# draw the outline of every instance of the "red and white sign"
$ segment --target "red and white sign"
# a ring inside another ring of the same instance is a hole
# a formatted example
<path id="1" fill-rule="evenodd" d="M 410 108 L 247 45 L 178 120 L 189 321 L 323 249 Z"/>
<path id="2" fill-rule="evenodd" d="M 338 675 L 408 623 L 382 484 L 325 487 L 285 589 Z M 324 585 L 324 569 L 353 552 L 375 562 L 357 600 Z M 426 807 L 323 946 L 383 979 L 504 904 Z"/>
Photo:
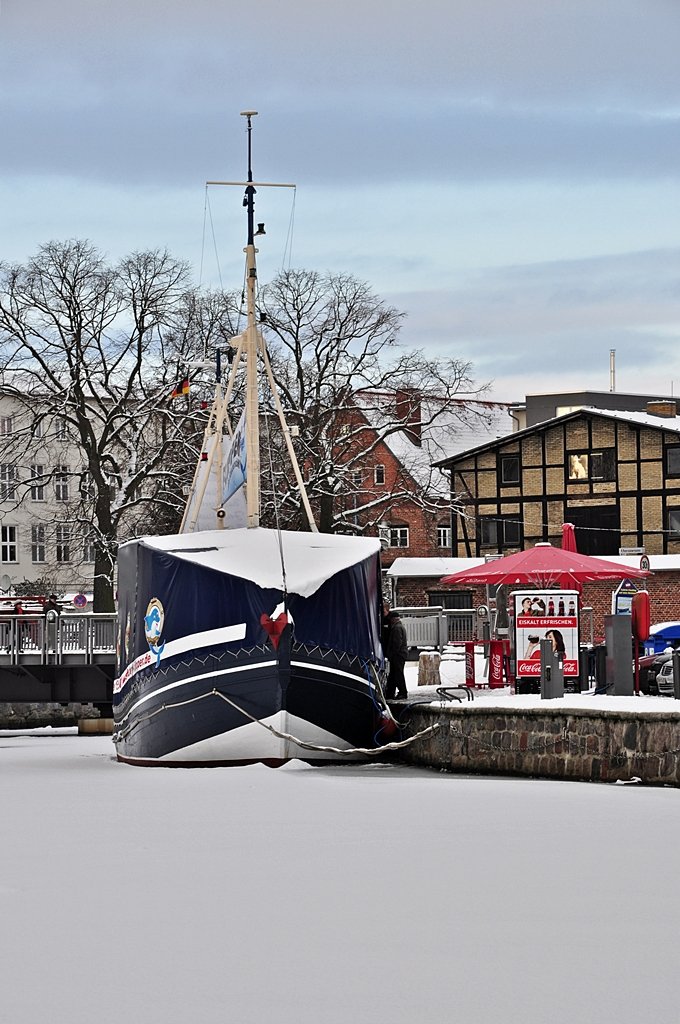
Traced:
<path id="1" fill-rule="evenodd" d="M 504 652 L 504 641 L 496 639 L 490 641 L 489 660 L 489 688 L 499 688 L 504 686 L 503 674 Z"/>
<path id="2" fill-rule="evenodd" d="M 540 641 L 547 639 L 551 641 L 553 650 L 563 654 L 564 677 L 577 677 L 579 673 L 578 655 L 579 651 L 579 595 L 577 591 L 530 590 L 511 593 L 515 617 L 515 631 L 516 673 L 518 677 L 540 677 Z"/>
<path id="3" fill-rule="evenodd" d="M 474 641 L 465 641 L 465 686 L 475 688 L 475 645 Z"/>

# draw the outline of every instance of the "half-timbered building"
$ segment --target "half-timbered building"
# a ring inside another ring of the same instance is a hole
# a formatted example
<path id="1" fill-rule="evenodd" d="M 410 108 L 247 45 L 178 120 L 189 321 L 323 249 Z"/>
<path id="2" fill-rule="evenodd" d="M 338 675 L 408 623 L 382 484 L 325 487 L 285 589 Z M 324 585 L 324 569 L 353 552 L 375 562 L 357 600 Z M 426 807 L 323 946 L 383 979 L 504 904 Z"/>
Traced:
<path id="1" fill-rule="evenodd" d="M 560 544 L 562 523 L 574 523 L 578 550 L 591 555 L 616 555 L 621 548 L 643 548 L 647 554 L 671 554 L 680 552 L 680 418 L 673 400 L 648 401 L 645 411 L 580 408 L 552 418 L 445 459 L 437 464 L 450 473 L 452 504 L 452 556 L 475 557 L 521 550 L 543 540 Z"/>

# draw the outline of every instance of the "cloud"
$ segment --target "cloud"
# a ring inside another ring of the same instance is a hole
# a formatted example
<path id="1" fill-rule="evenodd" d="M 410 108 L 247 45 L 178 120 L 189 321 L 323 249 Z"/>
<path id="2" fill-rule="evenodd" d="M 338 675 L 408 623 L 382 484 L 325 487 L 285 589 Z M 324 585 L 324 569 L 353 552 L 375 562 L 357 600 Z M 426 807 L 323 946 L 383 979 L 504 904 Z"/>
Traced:
<path id="1" fill-rule="evenodd" d="M 0 152 L 0 214 L 5 259 L 23 259 L 49 238 L 87 237 L 114 258 L 137 248 L 167 247 L 199 269 L 213 245 L 201 246 L 205 179 L 241 179 L 245 169 L 245 126 L 238 111 L 259 108 L 253 143 L 256 177 L 299 183 L 293 263 L 311 268 L 355 273 L 410 316 L 403 331 L 408 343 L 472 358 L 481 374 L 514 381 L 581 373 L 617 348 L 622 371 L 661 373 L 674 366 L 680 213 L 680 80 L 677 53 L 680 7 L 676 0 L 550 3 L 545 0 L 345 0 L 320 4 L 305 0 L 263 0 L 249 8 L 229 0 L 117 0 L 34 0 L 3 5 L 0 48 L 3 142 Z M 211 210 L 227 288 L 240 280 L 242 237 L 238 196 L 213 196 Z M 264 281 L 279 267 L 288 225 L 291 198 L 259 191 L 257 213 L 268 225 L 260 263 Z"/>
<path id="2" fill-rule="evenodd" d="M 3 10 L 4 39 L 0 79 L 4 98 L 2 165 L 8 173 L 30 173 L 39 168 L 92 180 L 138 184 L 161 178 L 169 186 L 197 179 L 207 165 L 240 165 L 241 151 L 235 144 L 239 110 L 251 102 L 263 112 L 257 145 L 262 166 L 299 169 L 303 154 L 307 181 L 497 180 L 503 178 L 654 177 L 679 173 L 680 80 L 674 43 L 680 24 L 679 8 L 654 0 L 642 9 L 634 0 L 618 0 L 615 22 L 608 6 L 577 0 L 567 5 L 547 5 L 541 0 L 473 0 L 376 3 L 314 4 L 301 0 L 282 5 L 267 0 L 247 10 L 235 4 L 196 3 L 64 0 L 59 6 L 40 1 Z"/>
<path id="3" fill-rule="evenodd" d="M 680 360 L 676 345 L 680 332 L 680 248 L 524 266 L 490 268 L 469 275 L 458 285 L 447 290 L 399 296 L 402 308 L 420 313 L 416 319 L 412 313 L 402 334 L 402 340 L 448 356 L 453 355 L 472 360 L 479 378 L 501 379 L 506 393 L 511 380 L 550 379 L 552 391 L 566 386 L 567 378 L 582 388 L 592 372 L 608 373 L 609 350 L 615 349 L 621 374 L 627 374 L 631 391 L 639 379 L 665 381 L 680 377 Z"/>

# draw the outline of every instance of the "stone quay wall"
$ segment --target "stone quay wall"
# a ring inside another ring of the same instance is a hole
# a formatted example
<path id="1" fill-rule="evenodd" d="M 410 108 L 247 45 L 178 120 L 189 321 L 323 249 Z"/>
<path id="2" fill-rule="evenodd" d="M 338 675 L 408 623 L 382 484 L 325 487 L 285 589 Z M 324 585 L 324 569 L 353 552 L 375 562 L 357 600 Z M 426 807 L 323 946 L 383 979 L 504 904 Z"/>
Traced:
<path id="1" fill-rule="evenodd" d="M 77 726 L 80 720 L 101 718 L 99 710 L 90 704 L 77 703 L 65 704 L 36 702 L 32 703 L 0 703 L 0 729 L 24 729 L 50 727 L 70 727 Z"/>
<path id="2" fill-rule="evenodd" d="M 438 729 L 401 750 L 398 758 L 406 763 L 461 773 L 496 774 L 602 782 L 627 781 L 637 777 L 643 783 L 680 787 L 680 712 L 638 714 L 551 707 L 513 711 L 475 707 L 471 704 L 440 707 L 423 704 L 395 711 L 402 722 L 408 721 L 404 731 L 405 738 L 437 723 Z"/>

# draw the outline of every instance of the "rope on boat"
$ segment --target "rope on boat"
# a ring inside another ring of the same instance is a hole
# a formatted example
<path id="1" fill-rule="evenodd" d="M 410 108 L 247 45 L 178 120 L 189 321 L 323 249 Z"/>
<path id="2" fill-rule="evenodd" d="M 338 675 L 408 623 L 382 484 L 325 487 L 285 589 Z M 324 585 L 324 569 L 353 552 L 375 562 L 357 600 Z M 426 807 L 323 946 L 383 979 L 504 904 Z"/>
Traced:
<path id="1" fill-rule="evenodd" d="M 217 690 L 213 690 L 212 694 L 221 698 L 245 716 L 266 729 L 278 738 L 291 741 L 302 748 L 324 752 L 336 753 L 340 755 L 358 754 L 373 755 L 387 751 L 399 749 L 409 745 L 416 740 L 439 729 L 439 722 L 402 741 L 395 741 L 376 748 L 365 748 L 361 747 L 349 748 L 340 748 L 311 743 L 300 739 L 290 734 L 278 730 L 247 712 L 231 699 Z"/>
<path id="2" fill-rule="evenodd" d="M 319 752 L 332 753 L 344 756 L 359 754 L 374 756 L 392 750 L 404 748 L 419 739 L 436 731 L 440 728 L 440 724 L 436 723 L 401 741 L 395 741 L 373 748 L 358 747 L 350 748 L 340 748 L 331 746 L 316 744 L 299 739 L 291 734 L 283 732 L 264 722 L 248 712 L 234 701 L 218 690 L 212 690 L 192 698 L 163 705 L 154 711 L 140 718 L 126 729 L 113 735 L 113 741 L 124 738 L 138 725 L 164 711 L 193 703 L 212 696 L 217 696 L 229 704 L 245 717 L 267 730 L 278 738 L 292 742 L 301 748 Z"/>

